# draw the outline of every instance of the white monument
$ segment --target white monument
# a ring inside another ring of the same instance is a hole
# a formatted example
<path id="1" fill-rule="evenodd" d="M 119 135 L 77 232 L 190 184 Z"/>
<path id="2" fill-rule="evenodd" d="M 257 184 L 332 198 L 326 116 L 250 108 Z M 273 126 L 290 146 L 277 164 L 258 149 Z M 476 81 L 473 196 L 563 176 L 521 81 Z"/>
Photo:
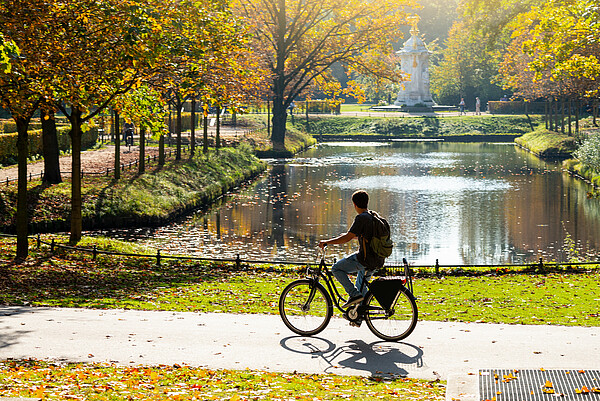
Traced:
<path id="1" fill-rule="evenodd" d="M 394 105 L 402 107 L 413 107 L 418 106 L 431 108 L 435 104 L 430 93 L 429 69 L 429 58 L 431 54 L 423 41 L 418 35 L 419 33 L 417 25 L 419 20 L 419 16 L 414 16 L 409 18 L 413 28 L 410 30 L 411 36 L 404 44 L 404 48 L 397 52 L 400 58 L 401 68 L 403 72 L 409 75 L 409 80 L 403 82 L 404 87 L 400 89 Z"/>

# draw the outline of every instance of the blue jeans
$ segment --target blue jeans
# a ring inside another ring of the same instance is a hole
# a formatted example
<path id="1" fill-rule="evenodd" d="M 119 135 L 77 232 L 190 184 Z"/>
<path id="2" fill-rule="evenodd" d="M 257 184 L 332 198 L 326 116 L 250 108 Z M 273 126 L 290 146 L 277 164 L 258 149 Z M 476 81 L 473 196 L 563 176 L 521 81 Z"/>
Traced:
<path id="1" fill-rule="evenodd" d="M 361 295 L 365 295 L 368 289 L 366 285 L 362 285 L 371 277 L 372 272 L 365 273 L 365 267 L 357 260 L 357 252 L 341 259 L 334 264 L 331 270 L 334 276 L 340 283 L 351 298 Z M 352 284 L 347 274 L 352 274 L 357 273 L 356 283 Z M 361 292 L 360 290 L 361 286 L 363 287 Z"/>

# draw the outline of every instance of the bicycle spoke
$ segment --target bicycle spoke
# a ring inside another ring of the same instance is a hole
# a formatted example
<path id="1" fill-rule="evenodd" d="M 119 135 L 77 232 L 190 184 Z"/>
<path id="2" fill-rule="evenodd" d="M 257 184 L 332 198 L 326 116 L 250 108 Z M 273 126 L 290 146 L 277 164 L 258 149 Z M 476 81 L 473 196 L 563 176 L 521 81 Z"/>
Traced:
<path id="1" fill-rule="evenodd" d="M 379 303 L 371 292 L 365 301 L 367 308 L 365 315 L 366 322 L 371 331 L 376 335 L 384 340 L 395 341 L 405 338 L 413 331 L 417 321 L 417 308 L 413 298 L 409 294 L 407 289 L 400 293 L 396 302 L 388 312 Z"/>
<path id="2" fill-rule="evenodd" d="M 279 308 L 282 319 L 288 328 L 298 334 L 305 335 L 313 335 L 323 330 L 327 325 L 333 312 L 331 301 L 322 286 L 312 287 L 309 280 L 297 280 L 286 287 L 280 297 Z"/>

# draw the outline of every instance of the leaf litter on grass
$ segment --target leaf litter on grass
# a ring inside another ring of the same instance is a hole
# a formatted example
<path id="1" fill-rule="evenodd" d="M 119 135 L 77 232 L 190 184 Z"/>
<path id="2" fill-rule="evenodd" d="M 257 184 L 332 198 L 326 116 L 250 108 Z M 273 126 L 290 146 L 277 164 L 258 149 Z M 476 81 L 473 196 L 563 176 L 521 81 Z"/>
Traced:
<path id="1" fill-rule="evenodd" d="M 372 400 L 401 399 L 409 401 L 427 401 L 444 400 L 445 385 L 441 382 L 402 378 L 391 381 L 376 381 L 362 377 L 255 371 L 213 370 L 183 365 L 137 366 L 122 366 L 111 364 L 63 364 L 34 360 L 9 360 L 0 362 L 0 396 L 21 397 L 38 397 L 44 400 L 75 399 L 90 400 L 282 400 L 337 400 L 349 399 Z"/>

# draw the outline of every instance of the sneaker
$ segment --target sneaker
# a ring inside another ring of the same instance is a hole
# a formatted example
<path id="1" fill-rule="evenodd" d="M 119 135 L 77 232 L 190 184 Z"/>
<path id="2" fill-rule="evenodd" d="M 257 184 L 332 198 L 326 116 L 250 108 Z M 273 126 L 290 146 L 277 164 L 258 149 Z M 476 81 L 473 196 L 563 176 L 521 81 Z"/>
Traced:
<path id="1" fill-rule="evenodd" d="M 361 319 L 354 321 L 350 321 L 349 324 L 350 326 L 355 327 L 360 327 L 362 323 L 362 320 Z"/>
<path id="2" fill-rule="evenodd" d="M 356 304 L 362 302 L 364 298 L 362 295 L 357 295 L 359 296 L 352 297 L 341 307 L 344 308 L 348 308 L 348 307 Z"/>

